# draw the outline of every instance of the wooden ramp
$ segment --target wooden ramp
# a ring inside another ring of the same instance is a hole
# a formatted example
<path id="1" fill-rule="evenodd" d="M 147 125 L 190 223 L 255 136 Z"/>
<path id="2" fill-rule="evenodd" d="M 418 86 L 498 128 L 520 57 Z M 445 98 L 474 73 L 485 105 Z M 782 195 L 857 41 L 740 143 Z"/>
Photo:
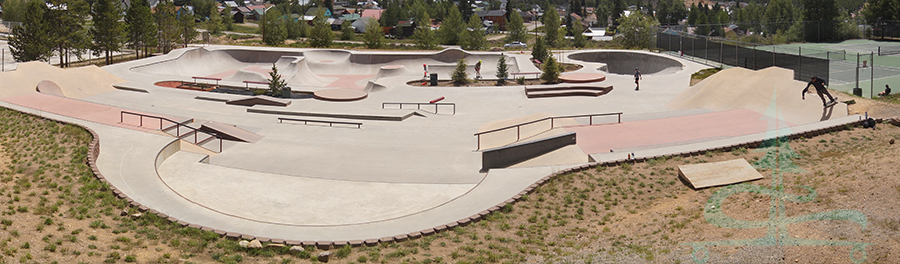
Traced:
<path id="1" fill-rule="evenodd" d="M 700 164 L 684 165 L 678 166 L 678 172 L 680 177 L 691 185 L 692 188 L 699 189 L 716 186 L 727 185 L 742 182 L 756 180 L 764 177 L 744 159 L 736 159 L 727 161 Z"/>

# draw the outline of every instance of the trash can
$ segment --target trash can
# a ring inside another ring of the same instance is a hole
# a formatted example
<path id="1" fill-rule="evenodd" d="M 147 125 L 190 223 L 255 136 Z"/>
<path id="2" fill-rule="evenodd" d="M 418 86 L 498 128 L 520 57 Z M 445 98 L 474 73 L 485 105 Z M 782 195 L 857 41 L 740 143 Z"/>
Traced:
<path id="1" fill-rule="evenodd" d="M 862 88 L 854 88 L 852 92 L 853 94 L 854 95 L 862 97 L 862 92 L 863 94 Z"/>
<path id="2" fill-rule="evenodd" d="M 292 91 L 290 87 L 284 87 L 282 90 L 281 98 L 292 98 Z"/>
<path id="3" fill-rule="evenodd" d="M 436 73 L 431 73 L 430 76 L 430 86 L 437 86 L 438 80 L 438 74 Z"/>

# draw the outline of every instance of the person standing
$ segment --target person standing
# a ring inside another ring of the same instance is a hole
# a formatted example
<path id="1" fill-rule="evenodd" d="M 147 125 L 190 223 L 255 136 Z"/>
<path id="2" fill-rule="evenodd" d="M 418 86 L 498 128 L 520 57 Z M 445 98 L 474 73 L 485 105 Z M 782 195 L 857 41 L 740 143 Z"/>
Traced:
<path id="1" fill-rule="evenodd" d="M 639 73 L 639 68 L 636 67 L 635 70 L 634 76 L 636 87 L 635 91 L 638 91 L 639 89 L 639 80 L 642 80 L 642 76 L 640 72 Z"/>
<path id="2" fill-rule="evenodd" d="M 428 76 L 428 71 L 427 64 L 423 64 L 424 72 L 424 77 L 427 78 Z"/>
<path id="3" fill-rule="evenodd" d="M 476 79 L 481 79 L 481 75 L 480 71 L 482 63 L 482 60 L 480 60 L 476 63 L 475 67 L 476 77 Z"/>
<path id="4" fill-rule="evenodd" d="M 825 107 L 829 104 L 834 102 L 836 100 L 828 91 L 825 87 L 825 81 L 822 79 L 815 76 L 812 76 L 810 81 L 807 86 L 802 92 L 802 99 L 805 100 L 805 95 L 808 91 L 809 87 L 811 86 L 815 87 L 816 91 L 818 95 L 821 99 L 823 103 L 823 107 Z M 830 101 L 826 102 L 825 98 L 826 94 Z"/>

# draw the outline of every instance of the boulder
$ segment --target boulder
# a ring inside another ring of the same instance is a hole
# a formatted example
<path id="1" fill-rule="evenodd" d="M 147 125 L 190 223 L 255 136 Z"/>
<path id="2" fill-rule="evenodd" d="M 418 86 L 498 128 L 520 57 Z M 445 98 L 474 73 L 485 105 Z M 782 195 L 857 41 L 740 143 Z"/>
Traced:
<path id="1" fill-rule="evenodd" d="M 329 251 L 322 251 L 324 252 L 320 252 L 317 257 L 317 260 L 321 262 L 328 262 L 330 257 L 331 252 Z"/>
<path id="2" fill-rule="evenodd" d="M 244 247 L 242 248 L 247 248 L 249 245 L 249 241 L 245 240 L 241 240 L 240 242 L 239 240 L 239 246 Z"/>
<path id="3" fill-rule="evenodd" d="M 250 241 L 248 247 L 249 248 L 262 248 L 262 245 L 260 241 L 256 239 Z"/>

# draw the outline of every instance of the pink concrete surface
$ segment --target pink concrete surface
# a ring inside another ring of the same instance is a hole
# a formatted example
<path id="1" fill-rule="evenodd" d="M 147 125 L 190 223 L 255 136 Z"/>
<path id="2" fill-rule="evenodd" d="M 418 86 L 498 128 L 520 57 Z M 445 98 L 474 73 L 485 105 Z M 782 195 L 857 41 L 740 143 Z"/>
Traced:
<path id="1" fill-rule="evenodd" d="M 271 67 L 264 67 L 266 68 L 259 66 L 249 66 L 243 69 L 243 70 L 256 72 L 261 73 L 265 75 L 268 75 L 271 71 Z"/>
<path id="2" fill-rule="evenodd" d="M 598 73 L 570 73 L 566 74 L 563 74 L 558 78 L 562 81 L 568 83 L 579 83 L 596 82 L 600 82 L 606 80 L 606 76 L 602 74 Z"/>
<path id="3" fill-rule="evenodd" d="M 731 137 L 764 132 L 770 129 L 768 118 L 759 113 L 745 109 L 725 111 L 678 117 L 588 126 L 581 126 L 567 127 L 566 131 L 577 133 L 577 144 L 585 153 L 590 154 L 608 152 L 612 149 L 618 149 L 663 144 L 722 137 Z M 781 121 L 780 126 L 792 126 Z"/>
<path id="4" fill-rule="evenodd" d="M 358 90 L 362 90 L 366 87 L 356 84 L 359 82 L 366 79 L 374 78 L 376 75 L 319 75 L 325 77 L 333 77 L 338 79 L 325 86 L 327 87 L 331 87 L 349 89 Z"/>
<path id="5" fill-rule="evenodd" d="M 325 89 L 317 91 L 314 94 L 315 97 L 319 99 L 333 101 L 351 101 L 360 100 L 366 98 L 368 94 L 367 92 L 360 90 L 338 88 L 336 89 Z"/>
<path id="6" fill-rule="evenodd" d="M 238 72 L 238 70 L 231 70 L 206 76 L 203 77 L 215 78 L 218 78 L 223 79 L 227 77 L 231 76 Z"/>
<path id="7" fill-rule="evenodd" d="M 41 111 L 93 122 L 142 131 L 148 131 L 158 130 L 160 125 L 159 119 L 149 118 L 144 118 L 143 123 L 143 127 L 139 126 L 140 120 L 138 116 L 132 115 L 124 115 L 124 120 L 120 124 L 120 115 L 121 111 L 126 111 L 164 117 L 168 118 L 179 122 L 178 118 L 129 110 L 62 97 L 36 93 L 31 94 L 2 98 L 1 100 L 9 103 L 34 109 Z M 172 123 L 164 121 L 163 126 L 170 126 Z"/>

